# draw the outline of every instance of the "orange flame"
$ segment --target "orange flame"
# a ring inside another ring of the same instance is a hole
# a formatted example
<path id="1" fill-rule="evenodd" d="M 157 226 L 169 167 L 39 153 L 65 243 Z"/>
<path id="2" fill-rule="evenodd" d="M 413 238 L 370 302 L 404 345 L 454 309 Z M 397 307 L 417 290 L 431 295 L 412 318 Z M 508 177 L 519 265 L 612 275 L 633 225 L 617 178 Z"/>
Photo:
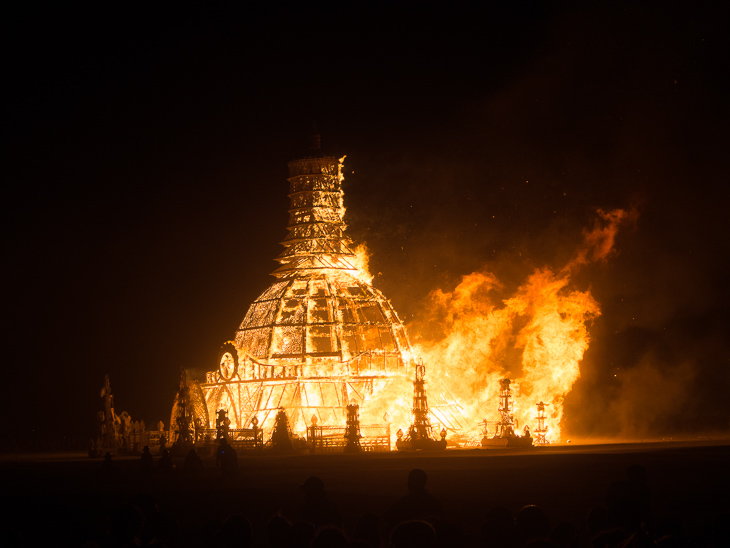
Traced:
<path id="1" fill-rule="evenodd" d="M 584 230 L 584 243 L 578 250 L 575 257 L 565 266 L 563 270 L 573 270 L 580 266 L 593 262 L 605 262 L 614 250 L 615 238 L 622 224 L 634 224 L 638 218 L 638 210 L 634 208 L 628 211 L 619 209 L 606 212 L 598 208 L 597 212 L 600 218 L 596 220 L 593 230 L 589 231 Z M 601 224 L 601 220 L 608 222 L 604 225 Z"/>
<path id="2" fill-rule="evenodd" d="M 589 292 L 569 288 L 570 276 L 578 266 L 594 261 L 605 261 L 611 254 L 620 225 L 637 218 L 636 212 L 620 210 L 606 212 L 600 211 L 594 230 L 584 233 L 584 241 L 573 259 L 558 273 L 547 267 L 534 271 L 518 289 L 514 296 L 500 301 L 501 283 L 492 273 L 476 272 L 465 276 L 453 291 L 435 290 L 430 295 L 431 306 L 427 326 L 432 333 L 434 321 L 441 332 L 436 341 L 418 337 L 417 353 L 422 356 L 428 368 L 429 392 L 438 391 L 437 398 L 457 404 L 472 422 L 467 433 L 473 436 L 481 435 L 477 424 L 481 419 L 498 421 L 499 380 L 508 376 L 513 382 L 514 413 L 519 429 L 528 424 L 534 431 L 537 413 L 536 404 L 541 400 L 549 404 L 547 414 L 548 440 L 560 440 L 560 423 L 563 412 L 563 401 L 580 375 L 580 363 L 589 344 L 588 324 L 600 314 L 600 307 Z"/>
<path id="3" fill-rule="evenodd" d="M 350 272 L 354 277 L 367 284 L 372 284 L 373 276 L 369 270 L 369 261 L 371 254 L 365 243 L 361 243 L 352 250 L 356 257 L 349 259 L 356 270 Z"/>

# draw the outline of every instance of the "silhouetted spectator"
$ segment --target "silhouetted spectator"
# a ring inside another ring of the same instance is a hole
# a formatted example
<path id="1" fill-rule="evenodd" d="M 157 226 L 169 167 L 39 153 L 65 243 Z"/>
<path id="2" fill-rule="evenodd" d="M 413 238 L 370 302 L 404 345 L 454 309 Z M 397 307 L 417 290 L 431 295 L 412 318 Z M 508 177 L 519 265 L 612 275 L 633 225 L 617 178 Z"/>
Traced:
<path id="1" fill-rule="evenodd" d="M 324 484 L 320 478 L 313 476 L 307 479 L 300 487 L 304 495 L 304 500 L 298 511 L 298 518 L 314 524 L 317 528 L 330 525 L 338 528 L 342 526 L 342 520 L 340 512 L 336 504 L 328 498 L 325 492 Z"/>
<path id="2" fill-rule="evenodd" d="M 443 518 L 443 509 L 441 503 L 434 497 L 426 491 L 425 486 L 427 482 L 427 475 L 422 469 L 414 469 L 409 473 L 407 486 L 408 488 L 408 494 L 394 503 L 383 515 L 389 529 L 391 529 L 400 523 L 409 520 L 423 520 L 429 518 Z"/>
<path id="3" fill-rule="evenodd" d="M 609 518 L 613 524 L 628 531 L 635 531 L 639 529 L 642 523 L 649 519 L 651 511 L 651 497 L 647 482 L 647 470 L 641 465 L 632 465 L 627 470 L 625 480 L 615 482 L 610 485 L 606 496 Z"/>
<path id="4" fill-rule="evenodd" d="M 130 498 L 130 504 L 139 509 L 143 515 L 144 521 L 142 529 L 139 535 L 139 539 L 143 545 L 147 545 L 154 536 L 154 534 L 149 530 L 149 526 L 154 518 L 153 517 L 158 511 L 156 503 L 153 497 L 146 493 L 139 493 Z"/>
<path id="5" fill-rule="evenodd" d="M 381 543 L 381 532 L 383 521 L 381 517 L 374 513 L 366 513 L 359 517 L 355 526 L 353 537 L 356 540 L 362 540 L 374 547 L 379 547 Z"/>
<path id="6" fill-rule="evenodd" d="M 510 510 L 502 507 L 496 507 L 489 510 L 486 515 L 482 527 L 482 546 L 486 547 L 501 548 L 508 548 L 514 545 L 515 541 L 515 528 L 514 519 Z"/>
<path id="7" fill-rule="evenodd" d="M 196 451 L 195 448 L 191 448 L 186 457 L 184 462 L 183 469 L 185 473 L 192 474 L 202 473 L 204 469 L 202 461 Z"/>
<path id="8" fill-rule="evenodd" d="M 140 470 L 144 473 L 148 473 L 152 471 L 154 467 L 153 458 L 151 454 L 148 446 L 144 446 L 143 451 L 140 458 Z"/>
<path id="9" fill-rule="evenodd" d="M 253 537 L 250 523 L 247 518 L 241 515 L 232 515 L 225 520 L 221 528 L 214 534 L 212 545 L 217 548 L 238 547 L 244 548 L 253 546 Z"/>
<path id="10" fill-rule="evenodd" d="M 266 532 L 269 545 L 273 548 L 283 548 L 288 546 L 290 534 L 289 531 L 291 526 L 287 520 L 281 516 L 275 515 L 268 522 L 266 526 Z"/>
<path id="11" fill-rule="evenodd" d="M 114 472 L 114 466 L 112 460 L 112 456 L 110 452 L 108 452 L 104 455 L 104 459 L 102 463 L 101 468 L 102 472 L 106 474 L 110 474 Z"/>
<path id="12" fill-rule="evenodd" d="M 311 548 L 348 548 L 348 541 L 343 532 L 337 528 L 331 527 L 325 527 L 318 532 L 311 544 Z"/>
<path id="13" fill-rule="evenodd" d="M 467 536 L 459 525 L 440 519 L 431 517 L 427 520 L 432 526 L 436 533 L 436 542 L 438 546 L 470 546 L 471 544 L 467 538 Z"/>
<path id="14" fill-rule="evenodd" d="M 539 539 L 546 539 L 550 528 L 549 520 L 543 511 L 535 505 L 529 505 L 524 507 L 518 512 L 515 523 L 518 543 L 523 546 L 532 540 Z"/>
<path id="15" fill-rule="evenodd" d="M 577 548 L 578 545 L 577 530 L 576 526 L 572 523 L 568 522 L 562 522 L 553 528 L 553 530 L 549 533 L 548 538 L 555 547 L 559 548 Z"/>
<path id="16" fill-rule="evenodd" d="M 430 523 L 422 520 L 408 520 L 397 525 L 390 534 L 391 548 L 430 548 L 436 546 L 436 532 Z"/>
<path id="17" fill-rule="evenodd" d="M 139 536 L 143 546 L 177 546 L 181 545 L 181 531 L 179 525 L 176 520 L 169 515 L 160 511 L 154 498 L 150 495 L 146 493 L 140 493 L 130 498 L 130 503 L 141 511 L 144 517 L 143 527 Z"/>
<path id="18" fill-rule="evenodd" d="M 164 449 L 161 457 L 158 463 L 158 470 L 162 473 L 171 473 L 173 470 L 173 464 L 168 450 Z"/>
<path id="19" fill-rule="evenodd" d="M 289 527 L 288 533 L 289 533 L 287 546 L 293 548 L 309 548 L 315 536 L 316 531 L 314 525 L 307 521 L 298 520 Z"/>

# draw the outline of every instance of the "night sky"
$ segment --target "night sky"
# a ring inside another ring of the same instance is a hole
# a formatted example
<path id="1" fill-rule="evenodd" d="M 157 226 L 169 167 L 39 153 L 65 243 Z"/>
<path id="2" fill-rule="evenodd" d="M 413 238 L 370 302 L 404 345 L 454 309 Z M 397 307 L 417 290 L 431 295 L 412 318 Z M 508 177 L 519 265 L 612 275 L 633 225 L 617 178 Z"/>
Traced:
<path id="1" fill-rule="evenodd" d="M 453 288 L 463 275 L 484 270 L 497 273 L 509 295 L 536 267 L 564 265 L 600 209 L 638 208 L 639 220 L 619 233 L 613 258 L 583 270 L 573 281 L 577 289 L 590 290 L 603 309 L 589 330 L 593 340 L 584 359 L 581 378 L 566 402 L 565 428 L 572 436 L 665 435 L 730 430 L 730 321 L 727 139 L 728 8 L 691 6 L 651 8 L 636 2 L 570 3 L 509 2 L 466 9 L 446 3 L 400 6 L 372 3 L 186 11 L 125 5 L 88 10 L 7 1 L 0 12 L 3 46 L 3 368 L 0 415 L 4 446 L 35 433 L 86 437 L 92 430 L 104 374 L 110 374 L 117 409 L 149 423 L 167 422 L 181 366 L 199 375 L 215 368 L 218 347 L 232 336 L 251 302 L 269 285 L 287 220 L 287 162 L 302 155 L 312 121 L 316 119 L 328 155 L 347 155 L 344 186 L 350 235 L 369 246 L 374 280 L 406 322 L 416 320 L 430 290 Z"/>

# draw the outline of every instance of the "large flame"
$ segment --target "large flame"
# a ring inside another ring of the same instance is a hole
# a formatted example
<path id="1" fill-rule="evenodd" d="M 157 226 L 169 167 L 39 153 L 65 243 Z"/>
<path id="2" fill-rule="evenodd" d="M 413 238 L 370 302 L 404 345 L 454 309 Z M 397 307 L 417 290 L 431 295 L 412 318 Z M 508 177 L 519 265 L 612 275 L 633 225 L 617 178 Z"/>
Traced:
<path id="1" fill-rule="evenodd" d="M 528 425 L 534 429 L 538 401 L 548 403 L 546 423 L 549 441 L 559 441 L 564 399 L 580 375 L 580 363 L 589 344 L 588 324 L 600 314 L 600 306 L 589 292 L 570 287 L 571 275 L 579 266 L 605 259 L 611 254 L 620 225 L 637 217 L 634 211 L 615 210 L 608 212 L 599 211 L 599 217 L 593 230 L 584 232 L 583 243 L 569 262 L 557 272 L 547 267 L 535 270 L 510 298 L 501 296 L 503 286 L 495 275 L 487 272 L 475 272 L 464 277 L 452 291 L 436 290 L 430 294 L 431 307 L 425 321 L 411 327 L 411 334 L 418 343 L 416 349 L 428 366 L 429 393 L 461 406 L 462 414 L 473 422 L 465 432 L 474 436 L 479 434 L 478 420 L 498 421 L 499 380 L 506 377 L 513 381 L 514 413 L 519 428 Z"/>
<path id="2" fill-rule="evenodd" d="M 372 284 L 373 276 L 369 270 L 369 260 L 371 255 L 365 243 L 361 243 L 352 250 L 356 257 L 350 259 L 350 261 L 356 269 L 350 272 L 354 277 L 367 284 Z"/>

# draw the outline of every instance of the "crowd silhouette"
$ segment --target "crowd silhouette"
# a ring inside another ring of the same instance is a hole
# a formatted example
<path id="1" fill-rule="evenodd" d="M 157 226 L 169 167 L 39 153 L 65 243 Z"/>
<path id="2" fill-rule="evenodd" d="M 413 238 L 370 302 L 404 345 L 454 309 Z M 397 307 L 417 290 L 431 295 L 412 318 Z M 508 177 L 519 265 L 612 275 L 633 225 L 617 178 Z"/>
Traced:
<path id="1" fill-rule="evenodd" d="M 486 509 L 476 535 L 468 536 L 457 523 L 451 521 L 441 502 L 427 490 L 428 474 L 419 467 L 408 472 L 403 496 L 387 507 L 344 519 L 339 504 L 329 496 L 322 478 L 310 476 L 299 485 L 299 493 L 291 493 L 300 502 L 288 515 L 277 512 L 255 528 L 244 514 L 234 512 L 191 532 L 179 519 L 160 510 L 154 496 L 147 494 L 135 495 L 115 508 L 101 527 L 81 533 L 76 542 L 62 544 L 104 548 L 151 547 L 197 547 L 346 548 L 412 548 L 476 546 L 486 548 L 670 548 L 697 547 L 717 548 L 730 546 L 730 513 L 724 512 L 709 519 L 700 537 L 687 538 L 680 519 L 661 519 L 653 513 L 647 470 L 638 464 L 628 467 L 625 476 L 607 485 L 604 505 L 586 509 L 585 520 L 580 523 L 562 522 L 552 523 L 549 510 L 528 503 L 515 513 L 503 506 Z M 168 451 L 164 450 L 155 467 L 149 449 L 145 448 L 139 460 L 140 475 L 176 474 L 181 478 L 199 476 L 206 471 L 203 461 L 194 449 L 190 449 L 179 468 L 174 467 Z M 236 450 L 222 443 L 214 461 L 218 472 L 224 479 L 237 472 Z M 25 547 L 23 530 L 6 529 L 3 545 Z M 117 471 L 113 456 L 108 452 L 100 465 L 102 477 L 112 477 Z"/>

